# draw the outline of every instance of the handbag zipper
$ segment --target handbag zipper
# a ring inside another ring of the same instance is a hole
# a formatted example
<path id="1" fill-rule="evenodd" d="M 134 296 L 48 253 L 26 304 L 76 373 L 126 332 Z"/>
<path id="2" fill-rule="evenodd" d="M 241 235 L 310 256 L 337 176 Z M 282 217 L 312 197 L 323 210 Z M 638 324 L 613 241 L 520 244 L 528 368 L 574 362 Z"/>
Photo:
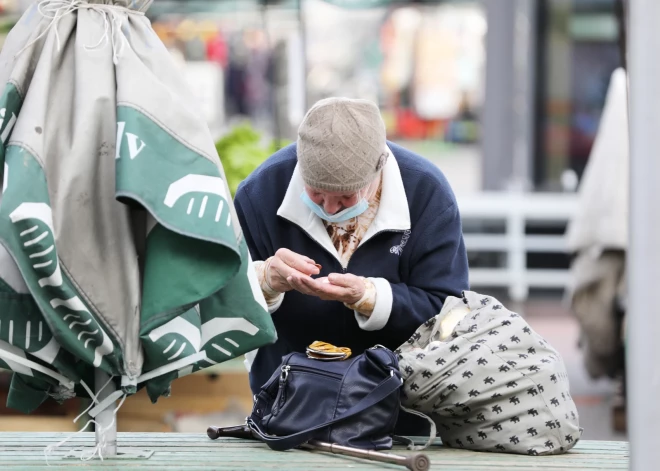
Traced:
<path id="1" fill-rule="evenodd" d="M 280 375 L 278 392 L 275 398 L 272 414 L 274 417 L 278 414 L 280 409 L 283 407 L 286 400 L 286 391 L 285 386 L 288 378 L 291 371 L 297 371 L 305 373 L 313 374 L 334 379 L 339 381 L 344 377 L 340 374 L 320 371 L 315 369 L 298 366 L 291 367 L 289 364 L 282 366 Z"/>
<path id="2" fill-rule="evenodd" d="M 321 376 L 333 378 L 339 380 L 340 380 L 344 377 L 341 374 L 324 371 L 320 371 L 316 369 L 306 367 L 297 365 L 292 366 L 290 365 L 284 365 L 281 367 L 280 382 L 281 384 L 287 381 L 289 375 L 293 370 L 293 372 L 297 371 L 305 373 L 314 374 Z"/>

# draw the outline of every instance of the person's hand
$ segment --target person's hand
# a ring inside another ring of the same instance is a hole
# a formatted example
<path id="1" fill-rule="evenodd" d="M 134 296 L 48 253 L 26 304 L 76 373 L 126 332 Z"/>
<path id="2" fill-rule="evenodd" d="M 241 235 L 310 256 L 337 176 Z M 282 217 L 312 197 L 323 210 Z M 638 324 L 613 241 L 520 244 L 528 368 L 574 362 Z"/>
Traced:
<path id="1" fill-rule="evenodd" d="M 308 278 L 312 275 L 318 275 L 321 267 L 308 257 L 298 254 L 287 249 L 282 248 L 277 251 L 275 255 L 266 261 L 265 276 L 266 284 L 273 290 L 281 293 L 289 291 L 295 288 L 286 280 L 292 277 L 300 278 L 301 277 Z"/>
<path id="2" fill-rule="evenodd" d="M 293 274 L 287 278 L 288 284 L 298 291 L 305 294 L 318 297 L 323 300 L 328 300 L 339 301 L 346 304 L 356 304 L 363 296 L 366 288 L 365 279 L 351 274 L 331 274 L 326 278 L 316 279 L 306 276 L 301 276 Z"/>

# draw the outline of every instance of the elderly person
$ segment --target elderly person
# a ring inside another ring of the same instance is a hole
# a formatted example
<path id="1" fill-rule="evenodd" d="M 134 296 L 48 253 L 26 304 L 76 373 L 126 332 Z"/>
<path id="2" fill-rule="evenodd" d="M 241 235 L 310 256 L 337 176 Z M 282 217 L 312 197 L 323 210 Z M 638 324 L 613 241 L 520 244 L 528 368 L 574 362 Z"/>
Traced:
<path id="1" fill-rule="evenodd" d="M 316 340 L 350 348 L 356 355 L 378 343 L 394 350 L 412 335 L 419 326 L 439 313 L 447 295 L 459 296 L 468 286 L 468 265 L 457 204 L 449 184 L 439 169 L 423 158 L 386 140 L 385 127 L 378 108 L 369 101 L 342 98 L 330 98 L 318 102 L 309 110 L 300 126 L 297 142 L 275 153 L 240 185 L 235 204 L 260 283 L 278 333 L 278 341 L 247 356 L 251 388 L 255 395 L 281 363 L 282 356 L 293 351 L 303 352 Z"/>

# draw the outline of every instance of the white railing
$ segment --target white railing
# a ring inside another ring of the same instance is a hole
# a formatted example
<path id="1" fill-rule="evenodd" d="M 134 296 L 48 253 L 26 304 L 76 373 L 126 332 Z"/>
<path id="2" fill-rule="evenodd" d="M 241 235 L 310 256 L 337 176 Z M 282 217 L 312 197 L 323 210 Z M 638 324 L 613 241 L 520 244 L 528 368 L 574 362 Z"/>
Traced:
<path id="1" fill-rule="evenodd" d="M 470 268 L 470 284 L 474 287 L 484 286 L 506 288 L 512 300 L 521 302 L 527 298 L 530 288 L 553 288 L 562 289 L 568 284 L 569 272 L 565 269 L 529 269 L 526 265 L 527 254 L 532 252 L 557 253 L 567 253 L 564 235 L 541 235 L 525 234 L 525 227 L 530 221 L 550 226 L 555 224 L 565 226 L 573 215 L 577 201 L 576 194 L 548 193 L 509 193 L 485 192 L 480 194 L 457 196 L 458 202 L 463 221 L 500 221 L 504 223 L 504 232 L 500 234 L 472 233 L 465 233 L 465 241 L 468 252 L 502 252 L 506 254 L 506 265 L 498 268 Z"/>

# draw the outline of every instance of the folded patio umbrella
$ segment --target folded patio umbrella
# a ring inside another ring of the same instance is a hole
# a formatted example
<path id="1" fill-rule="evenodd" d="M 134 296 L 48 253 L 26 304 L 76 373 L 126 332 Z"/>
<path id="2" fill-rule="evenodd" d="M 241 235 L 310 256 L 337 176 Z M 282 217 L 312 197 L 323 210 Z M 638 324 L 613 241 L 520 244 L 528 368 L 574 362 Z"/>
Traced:
<path id="1" fill-rule="evenodd" d="M 116 377 L 117 384 L 126 395 L 145 385 L 153 401 L 168 391 L 171 380 L 274 342 L 276 335 L 253 270 L 214 143 L 168 53 L 144 15 L 152 0 L 46 0 L 33 4 L 10 33 L 0 55 L 0 172 L 3 181 L 0 203 L 0 367 L 14 371 L 8 405 L 28 413 L 50 396 L 61 401 L 90 386 L 96 367 Z"/>

